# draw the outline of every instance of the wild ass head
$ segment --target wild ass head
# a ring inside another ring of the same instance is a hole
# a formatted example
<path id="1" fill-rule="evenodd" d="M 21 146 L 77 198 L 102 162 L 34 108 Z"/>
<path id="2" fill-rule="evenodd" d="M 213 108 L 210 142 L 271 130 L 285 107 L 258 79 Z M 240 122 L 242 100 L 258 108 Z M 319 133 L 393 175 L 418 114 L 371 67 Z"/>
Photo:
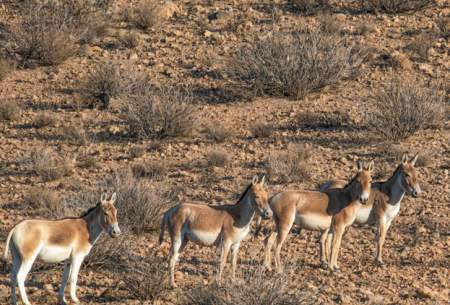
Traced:
<path id="1" fill-rule="evenodd" d="M 363 162 L 362 161 L 358 161 L 357 166 L 357 174 L 355 178 L 355 179 L 359 184 L 358 190 L 357 190 L 360 195 L 359 196 L 359 201 L 364 204 L 368 201 L 370 195 L 372 179 L 371 176 L 374 166 L 374 161 L 372 161 L 367 165 L 369 166 L 364 166 Z"/>
<path id="2" fill-rule="evenodd" d="M 403 190 L 407 193 L 411 195 L 415 198 L 421 193 L 421 189 L 419 183 L 417 172 L 415 168 L 415 164 L 418 158 L 419 154 L 417 154 L 410 160 L 408 160 L 408 157 L 405 153 L 402 157 L 400 168 L 402 175 L 401 179 L 401 183 Z"/>
<path id="3" fill-rule="evenodd" d="M 252 200 L 252 204 L 256 211 L 264 218 L 270 218 L 272 215 L 272 211 L 269 205 L 268 197 L 268 193 L 266 191 L 264 187 L 265 181 L 265 175 L 258 183 L 258 177 L 255 175 L 253 178 L 251 186 L 248 191 L 248 194 Z"/>
<path id="4" fill-rule="evenodd" d="M 121 231 L 118 224 L 117 217 L 117 211 L 114 205 L 115 201 L 116 201 L 117 197 L 116 193 L 113 193 L 110 199 L 108 201 L 106 193 L 101 195 L 101 201 L 100 208 L 101 206 L 100 222 L 103 229 L 105 231 L 112 237 L 116 237 L 120 235 Z"/>

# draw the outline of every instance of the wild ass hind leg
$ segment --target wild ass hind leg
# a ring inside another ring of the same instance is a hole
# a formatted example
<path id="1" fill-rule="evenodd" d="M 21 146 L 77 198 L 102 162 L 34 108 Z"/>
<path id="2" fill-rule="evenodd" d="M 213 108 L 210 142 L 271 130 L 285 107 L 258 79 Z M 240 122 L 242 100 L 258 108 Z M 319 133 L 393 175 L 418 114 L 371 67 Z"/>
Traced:
<path id="1" fill-rule="evenodd" d="M 386 234 L 391 222 L 384 219 L 380 219 L 378 223 L 377 245 L 376 262 L 378 265 L 382 266 L 384 263 L 382 257 L 382 252 L 386 236 Z"/>
<path id="2" fill-rule="evenodd" d="M 10 249 L 12 256 L 12 264 L 11 281 L 10 286 L 11 284 L 11 304 L 16 305 L 17 303 L 16 290 L 17 282 L 18 284 L 17 277 L 18 271 L 21 265 L 21 259 L 19 254 L 15 248 L 11 243 Z"/>
<path id="3" fill-rule="evenodd" d="M 232 265 L 232 271 L 231 276 L 234 281 L 235 278 L 237 263 L 238 255 L 240 244 L 241 243 L 236 243 L 231 246 Z"/>
<path id="4" fill-rule="evenodd" d="M 23 303 L 26 305 L 31 305 L 30 301 L 28 299 L 27 294 L 26 296 L 25 282 L 27 275 L 29 272 L 36 257 L 36 255 L 32 257 L 31 257 L 26 260 L 22 260 L 19 268 L 17 274 L 17 283 L 19 288 L 19 292 Z"/>
<path id="5" fill-rule="evenodd" d="M 327 228 L 327 229 L 321 232 L 320 239 L 320 252 L 321 266 L 324 270 L 325 269 L 328 267 L 329 259 L 329 254 L 327 242 L 328 238 L 329 228 Z"/>
<path id="6" fill-rule="evenodd" d="M 267 237 L 266 238 L 264 242 L 265 244 L 265 256 L 263 265 L 265 269 L 269 270 L 267 271 L 272 271 L 272 266 L 271 268 L 272 260 L 272 249 L 277 237 L 277 233 L 275 232 L 271 232 L 271 234 Z"/>
<path id="7" fill-rule="evenodd" d="M 67 284 L 67 282 L 69 278 L 71 266 L 69 262 L 70 261 L 66 261 L 64 265 L 64 269 L 61 283 L 60 290 L 59 288 L 58 303 L 61 305 L 66 305 L 67 303 L 65 296 L 65 288 Z"/>
<path id="8" fill-rule="evenodd" d="M 339 269 L 337 262 L 339 252 L 342 238 L 345 228 L 343 225 L 336 225 L 332 227 L 331 254 L 329 268 L 332 271 L 338 271 Z"/>
<path id="9" fill-rule="evenodd" d="M 222 278 L 223 271 L 225 267 L 230 249 L 232 244 L 224 239 L 223 238 L 221 245 L 221 252 L 219 265 L 219 269 L 217 277 L 217 282 L 220 283 Z"/>
<path id="10" fill-rule="evenodd" d="M 178 261 L 180 250 L 182 248 L 184 237 L 180 236 L 172 238 L 172 242 L 170 256 L 169 263 L 170 281 L 170 285 L 174 288 L 178 287 L 177 286 L 175 282 L 175 275 L 174 277 L 175 272 L 175 268 L 176 264 Z"/>

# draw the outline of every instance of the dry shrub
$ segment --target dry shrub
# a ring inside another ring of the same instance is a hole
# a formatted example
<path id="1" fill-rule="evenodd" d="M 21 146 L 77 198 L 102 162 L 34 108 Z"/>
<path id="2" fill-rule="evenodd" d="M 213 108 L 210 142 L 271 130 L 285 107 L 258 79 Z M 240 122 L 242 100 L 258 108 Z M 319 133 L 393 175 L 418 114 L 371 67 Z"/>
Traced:
<path id="1" fill-rule="evenodd" d="M 47 127 L 51 126 L 55 126 L 57 122 L 57 118 L 55 115 L 51 114 L 44 113 L 40 113 L 34 118 L 33 125 L 34 127 L 39 128 Z"/>
<path id="2" fill-rule="evenodd" d="M 162 180 L 167 177 L 169 169 L 169 163 L 164 160 L 148 160 L 137 163 L 135 163 L 130 167 L 135 177 L 145 177 L 156 180 Z"/>
<path id="3" fill-rule="evenodd" d="M 133 24 L 137 27 L 144 30 L 157 27 L 162 21 L 159 14 L 159 8 L 158 4 L 154 1 L 148 0 L 141 0 L 137 7 L 133 9 L 127 9 L 124 13 L 124 19 Z"/>
<path id="4" fill-rule="evenodd" d="M 8 75 L 9 74 L 13 71 L 15 67 L 13 62 L 0 58 L 0 81 L 4 80 Z"/>
<path id="5" fill-rule="evenodd" d="M 246 271 L 243 278 L 232 282 L 228 282 L 223 285 L 214 284 L 206 286 L 203 285 L 192 289 L 186 292 L 184 300 L 182 300 L 183 304 L 190 305 L 232 305 L 236 304 L 245 305 L 287 305 L 302 304 L 306 301 L 306 297 L 292 292 L 287 285 L 291 282 L 286 275 L 280 275 L 272 276 L 259 269 Z"/>
<path id="6" fill-rule="evenodd" d="M 428 58 L 428 53 L 429 49 L 431 49 L 433 45 L 434 39 L 432 35 L 422 34 L 415 37 L 412 42 L 407 45 L 406 48 L 411 51 L 415 53 L 421 61 L 426 61 Z"/>
<path id="7" fill-rule="evenodd" d="M 415 164 L 416 167 L 428 167 L 433 163 L 433 159 L 431 155 L 432 154 L 426 153 L 420 153 Z"/>
<path id="8" fill-rule="evenodd" d="M 167 209 L 172 199 L 172 195 L 171 190 L 161 183 L 156 183 L 145 179 L 141 179 L 134 177 L 131 171 L 124 171 L 115 173 L 108 183 L 110 188 L 118 194 L 116 206 L 120 212 L 118 216 L 119 218 L 119 223 L 132 233 L 139 234 L 159 228 L 161 215 L 164 210 Z"/>
<path id="9" fill-rule="evenodd" d="M 51 181 L 59 179 L 66 176 L 69 176 L 73 173 L 74 161 L 66 157 L 61 157 L 54 151 L 49 148 L 37 148 L 31 152 L 30 157 L 30 161 L 32 168 L 33 172 L 37 175 L 42 178 L 43 181 Z"/>
<path id="10" fill-rule="evenodd" d="M 325 129 L 336 129 L 348 126 L 351 119 L 347 112 L 332 112 L 334 113 L 326 112 L 313 112 L 308 111 L 299 113 L 296 117 L 296 124 L 298 128 L 305 129 L 318 129 L 316 128 Z"/>
<path id="11" fill-rule="evenodd" d="M 17 103 L 13 100 L 7 99 L 0 99 L 0 121 L 13 121 L 19 119 L 21 113 L 21 109 Z"/>
<path id="12" fill-rule="evenodd" d="M 204 133 L 205 133 L 207 138 L 216 142 L 221 143 L 226 141 L 234 137 L 235 137 L 236 133 L 235 129 L 231 128 L 232 127 L 226 125 L 219 122 L 209 123 L 208 126 L 204 129 Z"/>
<path id="13" fill-rule="evenodd" d="M 79 52 L 81 44 L 89 41 L 100 32 L 100 22 L 103 16 L 101 11 L 91 4 L 90 0 L 41 1 L 29 0 L 24 2 L 20 9 L 20 17 L 17 23 L 12 25 L 9 32 L 8 39 L 14 52 L 20 55 L 22 63 L 27 66 L 31 66 L 35 63 L 42 65 L 56 65 Z"/>
<path id="14" fill-rule="evenodd" d="M 329 0 L 291 0 L 291 1 L 295 8 L 304 14 L 310 15 L 311 14 L 317 13 L 319 11 L 324 11 L 330 9 L 330 7 Z"/>
<path id="15" fill-rule="evenodd" d="M 362 53 L 355 48 L 348 46 L 335 35 L 330 35 L 321 31 L 309 29 L 300 33 L 282 33 L 276 32 L 268 37 L 253 41 L 248 45 L 239 48 L 227 65 L 226 71 L 237 88 L 244 92 L 250 91 L 254 96 L 266 95 L 288 97 L 295 99 L 300 99 L 312 92 L 317 91 L 328 85 L 334 84 L 354 74 L 361 63 Z"/>
<path id="16" fill-rule="evenodd" d="M 56 192 L 46 188 L 35 186 L 37 187 L 32 187 L 29 191 L 28 196 L 26 200 L 29 205 L 31 205 L 33 211 L 39 215 L 52 218 L 60 218 L 64 216 L 66 211 L 65 205 L 64 203 Z"/>
<path id="17" fill-rule="evenodd" d="M 122 272 L 126 270 L 127 262 L 128 257 L 133 248 L 132 247 L 130 239 L 126 232 L 124 232 L 117 238 L 112 238 L 105 234 L 97 241 L 84 261 L 84 266 L 98 270 L 99 269 L 105 269 L 117 272 Z M 117 212 L 120 216 L 120 211 Z"/>
<path id="18" fill-rule="evenodd" d="M 433 86 L 429 86 L 417 81 L 395 79 L 378 93 L 374 99 L 374 104 L 375 110 L 370 112 L 367 117 L 368 125 L 384 139 L 396 141 L 404 139 L 423 129 L 440 127 L 444 121 L 445 111 L 444 96 L 440 94 L 439 89 Z"/>
<path id="19" fill-rule="evenodd" d="M 131 32 L 128 32 L 119 36 L 119 40 L 122 46 L 126 48 L 132 49 L 137 47 L 139 44 L 139 35 L 135 33 Z"/>
<path id="20" fill-rule="evenodd" d="M 335 17 L 331 14 L 321 14 L 318 18 L 320 29 L 323 32 L 329 34 L 339 34 L 343 31 L 343 27 L 340 21 Z"/>
<path id="21" fill-rule="evenodd" d="M 143 156 L 145 154 L 146 150 L 143 146 L 135 145 L 130 148 L 129 153 L 130 158 L 134 159 Z"/>
<path id="22" fill-rule="evenodd" d="M 77 123 L 79 124 L 69 124 L 62 127 L 62 138 L 71 143 L 77 145 L 86 145 L 89 141 L 89 137 L 84 126 L 82 122 Z"/>
<path id="23" fill-rule="evenodd" d="M 310 178 L 311 176 L 311 169 L 309 161 L 312 153 L 311 149 L 304 145 L 289 145 L 286 151 L 279 151 L 271 153 L 266 164 L 268 175 L 272 181 L 277 181 L 281 183 L 294 182 L 301 182 Z"/>
<path id="24" fill-rule="evenodd" d="M 363 22 L 356 26 L 356 32 L 357 34 L 365 36 L 369 34 L 374 32 L 375 31 L 375 27 L 374 25 L 364 21 Z"/>
<path id="25" fill-rule="evenodd" d="M 231 162 L 231 157 L 229 153 L 222 149 L 212 149 L 207 153 L 206 157 L 207 163 L 209 166 L 222 167 L 228 166 Z"/>
<path id="26" fill-rule="evenodd" d="M 164 87 L 152 88 L 149 86 L 142 90 L 135 95 L 130 96 L 126 109 L 126 113 L 125 117 L 130 130 L 140 137 L 149 138 L 160 138 L 190 135 L 194 131 L 197 121 L 196 112 L 197 108 L 193 104 L 193 95 L 189 90 L 172 87 Z"/>
<path id="27" fill-rule="evenodd" d="M 78 165 L 81 168 L 86 168 L 84 169 L 93 168 L 97 168 L 99 167 L 98 163 L 98 159 L 94 156 L 85 156 L 81 158 L 80 159 Z"/>
<path id="28" fill-rule="evenodd" d="M 429 5 L 436 3 L 434 0 L 360 0 L 362 5 L 365 9 L 376 13 L 380 12 L 394 14 L 408 12 L 413 12 L 421 10 Z"/>
<path id="29" fill-rule="evenodd" d="M 438 30 L 438 35 L 444 38 L 444 39 L 448 39 L 450 36 L 450 17 L 446 17 L 442 16 L 444 17 L 440 17 L 436 22 Z"/>
<path id="30" fill-rule="evenodd" d="M 266 138 L 271 136 L 274 130 L 273 126 L 271 124 L 263 123 L 255 123 L 257 124 L 253 124 L 250 128 L 250 131 L 253 136 L 257 138 Z"/>

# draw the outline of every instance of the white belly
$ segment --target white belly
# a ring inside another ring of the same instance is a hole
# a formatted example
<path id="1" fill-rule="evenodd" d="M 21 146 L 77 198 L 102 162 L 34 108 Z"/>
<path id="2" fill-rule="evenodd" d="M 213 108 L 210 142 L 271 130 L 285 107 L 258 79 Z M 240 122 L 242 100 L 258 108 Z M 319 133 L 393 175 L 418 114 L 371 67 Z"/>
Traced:
<path id="1" fill-rule="evenodd" d="M 316 214 L 311 214 L 306 214 L 298 215 L 297 213 L 295 220 L 295 224 L 299 225 L 301 228 L 309 230 L 324 230 L 330 227 L 331 223 L 331 216 L 327 216 Z"/>
<path id="2" fill-rule="evenodd" d="M 355 222 L 360 224 L 364 224 L 368 222 L 371 217 L 372 210 L 373 206 L 369 206 L 361 205 L 356 214 L 356 217 Z"/>
<path id="3" fill-rule="evenodd" d="M 212 231 L 212 232 L 207 231 L 195 230 L 188 230 L 186 233 L 187 238 L 195 243 L 197 243 L 210 246 L 214 244 L 218 239 L 220 232 L 221 231 L 217 232 Z"/>
<path id="4" fill-rule="evenodd" d="M 39 253 L 38 257 L 45 262 L 50 263 L 55 263 L 60 262 L 66 260 L 70 257 L 72 251 L 72 247 L 62 247 L 45 245 L 41 250 Z"/>

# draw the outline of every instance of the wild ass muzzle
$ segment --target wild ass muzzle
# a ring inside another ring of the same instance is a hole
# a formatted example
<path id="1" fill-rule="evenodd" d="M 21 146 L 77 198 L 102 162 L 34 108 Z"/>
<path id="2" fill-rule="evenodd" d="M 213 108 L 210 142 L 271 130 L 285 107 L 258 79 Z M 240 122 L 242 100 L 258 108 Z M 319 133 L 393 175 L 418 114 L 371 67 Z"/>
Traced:
<path id="1" fill-rule="evenodd" d="M 418 153 L 408 161 L 408 155 L 404 154 L 400 163 L 390 178 L 383 182 L 376 182 L 372 183 L 372 190 L 368 202 L 357 210 L 354 220 L 357 224 L 376 224 L 378 228 L 376 240 L 377 246 L 376 261 L 379 265 L 383 264 L 382 251 L 387 232 L 392 222 L 398 214 L 400 210 L 400 204 L 405 194 L 408 194 L 415 198 L 421 193 L 417 172 L 414 166 L 418 157 Z M 333 180 L 324 184 L 319 190 L 324 191 L 333 188 L 342 188 L 346 183 L 342 180 Z M 353 220 L 352 222 L 347 225 L 353 224 Z"/>
<path id="2" fill-rule="evenodd" d="M 236 269 L 237 259 L 240 243 L 248 234 L 252 220 L 256 212 L 263 217 L 267 218 L 271 217 L 272 213 L 268 203 L 268 195 L 264 188 L 265 176 L 259 183 L 256 175 L 252 182 L 246 189 L 238 201 L 235 205 L 226 205 L 216 206 L 197 204 L 184 203 L 173 207 L 164 213 L 162 221 L 159 242 L 162 243 L 166 227 L 170 235 L 171 245 L 169 264 L 170 278 L 170 284 L 174 287 L 176 287 L 174 275 L 176 263 L 181 252 L 189 241 L 205 246 L 219 246 L 221 250 L 219 268 L 216 280 L 221 281 L 222 273 L 227 261 L 228 254 L 231 248 L 232 264 L 232 277 L 234 278 Z"/>
<path id="3" fill-rule="evenodd" d="M 327 235 L 330 227 L 333 215 L 337 214 L 348 206 L 353 202 L 358 200 L 362 202 L 367 201 L 370 195 L 370 176 L 373 166 L 373 161 L 366 167 L 359 161 L 357 172 L 353 179 L 342 189 L 334 189 L 324 193 L 317 191 L 284 191 L 273 196 L 270 200 L 270 206 L 273 212 L 273 218 L 275 222 L 275 231 L 270 234 L 265 240 L 265 253 L 264 266 L 271 271 L 271 251 L 275 243 L 275 265 L 278 272 L 282 272 L 282 265 L 280 257 L 281 248 L 293 225 L 296 224 L 301 229 L 312 230 L 321 232 L 320 243 L 320 254 L 322 265 L 326 267 L 328 260 L 328 256 L 326 244 Z"/>
<path id="4" fill-rule="evenodd" d="M 11 300 L 13 305 L 17 304 L 15 287 L 18 285 L 22 302 L 26 305 L 30 305 L 25 289 L 25 280 L 36 258 L 48 263 L 56 263 L 65 261 L 64 271 L 58 297 L 60 304 L 67 304 L 64 293 L 67 282 L 70 277 L 70 295 L 73 302 L 80 303 L 76 295 L 77 279 L 80 267 L 84 259 L 100 236 L 103 231 L 107 232 L 111 237 L 117 237 L 121 232 L 117 220 L 117 211 L 114 205 L 116 198 L 115 192 L 108 201 L 105 193 L 101 197 L 101 202 L 77 218 L 67 218 L 56 220 L 25 220 L 16 225 L 10 232 L 7 239 L 5 253 L 5 260 L 10 250 L 13 262 L 11 277 Z"/>

